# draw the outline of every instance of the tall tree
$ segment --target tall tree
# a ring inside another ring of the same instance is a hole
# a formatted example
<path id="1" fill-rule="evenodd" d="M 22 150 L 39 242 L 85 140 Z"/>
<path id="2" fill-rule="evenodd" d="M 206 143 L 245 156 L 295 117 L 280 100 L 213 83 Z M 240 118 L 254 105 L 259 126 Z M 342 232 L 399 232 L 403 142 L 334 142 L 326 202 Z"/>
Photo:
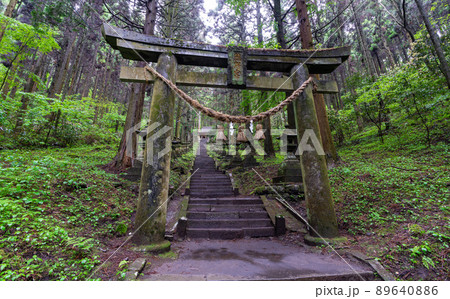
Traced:
<path id="1" fill-rule="evenodd" d="M 281 4 L 280 0 L 274 0 L 274 2 L 273 9 L 277 28 L 276 29 L 277 36 L 277 40 L 282 49 L 286 49 L 287 45 L 285 39 L 285 33 L 281 9 Z"/>
<path id="2" fill-rule="evenodd" d="M 444 76 L 447 82 L 447 86 L 450 90 L 450 68 L 441 45 L 440 39 L 437 35 L 430 21 L 421 1 L 422 0 L 414 0 L 417 6 L 421 16 L 425 24 L 427 30 L 430 36 L 431 41 L 434 48 L 438 57 L 440 64 L 440 69 Z"/>
<path id="3" fill-rule="evenodd" d="M 351 7 L 355 24 L 355 26 L 360 46 L 364 61 L 364 63 L 367 69 L 368 73 L 368 75 L 373 77 L 377 77 L 377 71 L 375 66 L 374 61 L 370 52 L 364 32 L 360 20 L 356 14 L 354 4 L 352 1 L 351 6 Z"/>
<path id="4" fill-rule="evenodd" d="M 14 10 L 18 2 L 18 0 L 10 0 L 9 4 L 8 4 L 4 13 L 5 16 L 11 18 L 12 18 Z M 2 41 L 4 34 L 8 24 L 6 22 L 0 29 L 0 42 Z"/>
<path id="5" fill-rule="evenodd" d="M 337 152 L 334 145 L 329 124 L 325 103 L 324 98 L 322 94 L 314 93 L 314 100 L 321 136 L 323 148 L 325 152 L 328 157 L 334 160 L 338 160 Z M 307 10 L 306 0 L 295 0 L 297 12 L 298 20 L 300 28 L 301 43 L 303 49 L 309 49 L 314 48 L 311 27 Z M 317 74 L 315 78 L 320 78 Z"/>
<path id="6" fill-rule="evenodd" d="M 119 169 L 123 169 L 132 166 L 134 157 L 136 153 L 137 139 L 136 132 L 133 132 L 131 141 L 126 138 L 130 136 L 129 131 L 140 123 L 143 115 L 143 109 L 147 84 L 143 84 L 133 83 L 131 90 L 130 98 L 125 125 L 123 131 L 122 138 L 119 145 L 118 152 L 111 163 L 108 165 Z M 145 19 L 143 29 L 144 34 L 150 35 L 154 35 L 157 15 L 157 0 L 147 0 L 144 5 L 145 9 Z M 138 67 L 145 67 L 145 62 L 138 62 Z M 131 146 L 131 150 L 126 148 Z M 132 156 L 128 156 L 130 153 Z"/>
<path id="7" fill-rule="evenodd" d="M 408 9 L 408 4 L 407 0 L 389 0 L 392 4 L 394 7 L 397 16 L 394 16 L 394 20 L 402 29 L 406 35 L 410 42 L 415 42 L 414 30 L 412 27 L 411 23 L 408 19 L 408 15 L 407 11 Z M 388 8 L 384 7 L 389 14 Z M 383 5 L 382 3 L 379 4 Z"/>
<path id="8" fill-rule="evenodd" d="M 267 157 L 271 157 L 275 156 L 275 150 L 273 144 L 272 136 L 271 131 L 271 117 L 264 119 L 263 124 L 265 131 L 266 129 L 265 135 L 264 146 L 264 150 L 267 155 Z M 257 0 L 256 4 L 257 4 L 256 8 L 257 14 L 257 36 L 259 45 L 263 45 L 264 42 L 263 37 L 263 26 L 262 21 L 261 4 L 261 0 Z M 267 97 L 267 92 L 261 92 L 261 101 L 266 101 Z M 265 75 L 264 73 L 260 75 Z"/>
<path id="9" fill-rule="evenodd" d="M 16 6 L 17 6 L 18 0 L 10 0 L 8 4 L 4 13 L 4 15 L 11 18 L 13 17 L 13 13 Z"/>

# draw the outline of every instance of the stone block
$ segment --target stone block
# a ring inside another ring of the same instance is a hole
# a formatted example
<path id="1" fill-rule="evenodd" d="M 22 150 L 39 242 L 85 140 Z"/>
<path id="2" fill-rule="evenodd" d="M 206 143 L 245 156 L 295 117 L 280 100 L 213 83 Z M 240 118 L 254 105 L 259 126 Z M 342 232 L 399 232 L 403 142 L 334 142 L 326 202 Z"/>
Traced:
<path id="1" fill-rule="evenodd" d="M 179 240 L 184 240 L 186 236 L 187 228 L 187 219 L 186 217 L 182 217 L 178 220 L 177 231 L 177 236 Z"/>
<path id="2" fill-rule="evenodd" d="M 328 244 L 333 245 L 340 245 L 348 241 L 346 237 L 325 238 L 316 237 L 310 236 L 312 235 L 307 234 L 304 238 L 306 244 L 311 246 L 315 246 L 328 245 Z"/>
<path id="3" fill-rule="evenodd" d="M 135 280 L 144 269 L 147 263 L 146 259 L 142 258 L 138 258 L 129 266 L 128 270 L 125 275 L 125 280 L 129 281 L 131 280 Z"/>
<path id="4" fill-rule="evenodd" d="M 168 251 L 170 251 L 171 245 L 171 243 L 167 240 L 160 243 L 156 243 L 148 245 L 144 245 L 132 248 L 132 250 L 139 252 L 142 252 L 156 254 L 164 253 Z"/>
<path id="5" fill-rule="evenodd" d="M 286 222 L 284 217 L 280 215 L 277 215 L 275 218 L 275 235 L 278 236 L 284 235 L 286 232 Z"/>

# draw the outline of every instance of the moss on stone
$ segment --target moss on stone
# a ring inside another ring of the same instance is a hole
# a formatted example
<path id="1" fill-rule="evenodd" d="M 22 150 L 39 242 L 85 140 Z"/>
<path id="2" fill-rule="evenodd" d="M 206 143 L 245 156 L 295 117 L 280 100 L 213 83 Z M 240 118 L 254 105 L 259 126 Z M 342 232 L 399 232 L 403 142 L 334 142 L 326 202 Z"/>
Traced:
<path id="1" fill-rule="evenodd" d="M 115 234 L 118 236 L 124 236 L 126 233 L 128 229 L 128 227 L 125 223 L 121 222 L 119 223 L 118 223 L 115 230 Z"/>
<path id="2" fill-rule="evenodd" d="M 170 251 L 171 245 L 171 243 L 167 240 L 159 243 L 155 243 L 148 245 L 144 245 L 132 248 L 132 250 L 139 252 L 143 252 L 147 253 L 158 254 L 164 253 Z"/>
<path id="3" fill-rule="evenodd" d="M 311 246 L 319 246 L 323 245 L 327 246 L 328 244 L 333 245 L 341 245 L 349 240 L 345 237 L 327 238 L 314 237 L 308 234 L 304 236 L 305 242 L 307 244 Z"/>
<path id="4" fill-rule="evenodd" d="M 169 251 L 158 255 L 158 257 L 166 259 L 176 259 L 178 258 L 178 254 L 172 251 Z"/>
<path id="5" fill-rule="evenodd" d="M 151 167 L 145 163 L 142 170 L 142 175 L 135 224 L 140 230 L 134 235 L 133 240 L 136 244 L 143 245 L 164 240 L 167 206 L 167 201 L 169 190 L 170 167 L 171 151 L 161 159 L 157 156 L 166 148 L 165 140 L 172 137 L 172 130 L 170 130 L 153 143 L 153 156 L 149 158 L 147 150 L 144 154 L 144 161 L 154 161 Z M 158 123 L 165 126 L 170 126 L 173 124 L 175 100 L 175 94 L 160 80 L 155 80 L 149 116 L 149 123 Z M 167 54 L 161 54 L 158 60 L 157 70 L 163 75 L 176 82 L 176 71 L 177 63 L 175 57 Z M 144 193 L 149 190 L 153 191 L 149 195 Z M 147 221 L 151 216 L 153 221 Z"/>
<path id="6" fill-rule="evenodd" d="M 260 187 L 256 187 L 251 194 L 261 195 L 262 194 L 266 194 L 267 192 L 266 188 L 264 187 L 266 186 L 258 186 Z"/>
<path id="7" fill-rule="evenodd" d="M 177 218 L 179 219 L 183 217 L 185 217 L 187 216 L 187 212 L 188 204 L 189 200 L 187 199 L 183 199 L 180 205 L 180 211 Z"/>

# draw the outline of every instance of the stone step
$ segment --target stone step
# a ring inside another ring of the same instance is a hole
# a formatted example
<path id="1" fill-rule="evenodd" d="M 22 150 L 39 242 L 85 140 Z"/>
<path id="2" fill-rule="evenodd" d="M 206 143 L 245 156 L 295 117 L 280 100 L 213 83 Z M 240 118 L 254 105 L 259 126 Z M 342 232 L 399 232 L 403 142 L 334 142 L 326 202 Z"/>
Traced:
<path id="1" fill-rule="evenodd" d="M 195 176 L 190 179 L 191 183 L 205 183 L 203 182 L 210 183 L 216 183 L 231 182 L 230 178 L 228 177 L 207 177 L 209 176 L 201 177 Z"/>
<path id="2" fill-rule="evenodd" d="M 229 180 L 231 178 L 227 175 L 222 173 L 206 173 L 196 172 L 192 177 L 191 179 L 200 178 L 204 178 L 212 180 L 215 179 L 225 179 Z"/>
<path id="3" fill-rule="evenodd" d="M 209 175 L 221 176 L 225 176 L 229 177 L 228 175 L 220 171 L 215 171 L 204 170 L 200 168 L 193 168 L 195 172 L 196 169 L 198 171 L 193 175 L 204 175 L 202 176 Z"/>
<path id="4" fill-rule="evenodd" d="M 230 197 L 234 195 L 234 193 L 232 192 L 203 192 L 197 191 L 199 192 L 192 192 L 191 190 L 191 195 L 196 197 L 205 198 L 221 196 L 230 196 Z"/>
<path id="5" fill-rule="evenodd" d="M 208 188 L 225 187 L 232 187 L 231 181 L 230 180 L 226 181 L 224 180 L 220 181 L 200 180 L 195 180 L 190 182 L 191 189 L 195 188 L 210 187 Z"/>
<path id="6" fill-rule="evenodd" d="M 231 185 L 231 180 L 227 179 L 228 180 L 222 179 L 213 180 L 205 179 L 197 179 L 199 178 L 191 180 L 190 185 L 193 186 L 201 186 L 208 185 L 213 186 L 218 185 L 216 186 L 227 184 L 227 185 Z"/>
<path id="7" fill-rule="evenodd" d="M 241 199 L 231 198 L 227 199 L 207 198 L 208 199 L 200 198 L 191 198 L 189 202 L 189 204 L 198 204 L 219 205 L 246 205 L 263 204 L 262 200 L 258 199 Z"/>
<path id="8" fill-rule="evenodd" d="M 220 175 L 214 174 L 206 175 L 208 174 L 200 175 L 196 174 L 191 177 L 191 181 L 202 180 L 207 180 L 213 182 L 217 180 L 218 181 L 231 181 L 230 177 L 225 175 Z"/>
<path id="9" fill-rule="evenodd" d="M 194 188 L 191 184 L 191 188 L 190 188 L 192 192 L 198 191 L 203 193 L 204 192 L 208 192 L 208 193 L 212 192 L 215 193 L 232 191 L 233 189 L 231 185 L 231 184 L 224 185 L 220 186 L 210 186 L 206 183 L 204 183 L 201 187 L 198 185 L 194 185 Z M 219 196 L 219 197 L 223 197 L 222 196 Z M 224 197 L 226 197 L 227 196 L 223 196 Z"/>
<path id="10" fill-rule="evenodd" d="M 274 236 L 275 232 L 274 227 L 252 227 L 254 228 L 231 229 L 212 228 L 208 229 L 196 228 L 187 228 L 187 237 L 192 238 L 198 238 L 221 239 L 236 239 L 246 237 L 265 237 Z"/>
<path id="11" fill-rule="evenodd" d="M 258 219 L 269 218 L 269 217 L 266 211 L 257 211 L 253 212 L 239 211 L 212 212 L 198 211 L 187 211 L 187 219 Z"/>
<path id="12" fill-rule="evenodd" d="M 195 186 L 195 187 L 191 185 L 190 190 L 191 188 L 191 197 L 195 197 L 194 193 L 195 194 L 198 193 L 203 194 L 207 193 L 210 194 L 217 194 L 215 193 L 219 194 L 215 196 L 211 195 L 210 197 L 214 198 L 215 197 L 231 197 L 234 195 L 233 190 L 231 184 L 229 184 L 225 186 L 208 186 L 206 183 L 205 185 L 201 187 Z M 233 194 L 229 195 L 230 191 Z M 226 193 L 222 196 L 221 193 Z M 204 198 L 204 195 L 200 197 Z"/>
<path id="13" fill-rule="evenodd" d="M 138 175 L 124 175 L 121 177 L 129 181 L 136 182 L 140 181 L 141 176 L 140 174 Z"/>
<path id="14" fill-rule="evenodd" d="M 205 196 L 206 194 L 209 198 L 214 197 L 225 197 L 230 196 L 230 197 L 234 195 L 233 190 L 230 188 L 226 188 L 228 189 L 215 190 L 205 189 L 201 190 L 197 189 L 195 191 L 191 191 L 190 195 L 194 197 L 197 197 L 197 195 L 198 194 L 200 198 L 205 198 Z"/>
<path id="15" fill-rule="evenodd" d="M 197 176 L 204 176 L 221 177 L 228 177 L 229 179 L 229 175 L 226 174 L 219 171 L 204 171 L 200 169 L 199 170 L 197 173 L 194 174 Z"/>
<path id="16" fill-rule="evenodd" d="M 234 194 L 234 192 L 199 192 L 191 191 L 191 193 L 190 194 L 195 197 L 205 198 L 214 197 L 227 197 L 225 196 L 232 197 Z"/>
<path id="17" fill-rule="evenodd" d="M 230 181 L 226 182 L 227 181 L 216 183 L 218 182 L 209 182 L 205 181 L 205 182 L 198 181 L 194 181 L 194 182 L 190 184 L 191 190 L 195 190 L 195 188 L 202 189 L 218 190 L 216 189 L 218 188 L 222 189 L 225 188 L 232 188 L 232 185 Z"/>
<path id="18" fill-rule="evenodd" d="M 134 167 L 142 167 L 143 166 L 143 162 L 142 162 L 138 160 L 134 160 L 133 168 Z"/>
<path id="19" fill-rule="evenodd" d="M 265 212 L 265 209 L 263 204 L 246 205 L 219 205 L 199 204 L 189 204 L 188 207 L 188 211 L 192 211 L 213 212 L 257 212 L 261 211 Z"/>
<path id="20" fill-rule="evenodd" d="M 191 186 L 191 194 L 193 197 L 192 192 L 197 193 L 202 193 L 200 194 L 207 193 L 209 194 L 214 193 L 227 193 L 233 192 L 233 187 L 232 189 L 231 184 L 224 186 L 215 186 L 211 187 L 207 185 L 203 185 L 202 187 L 198 187 L 194 188 Z"/>
<path id="21" fill-rule="evenodd" d="M 189 219 L 187 223 L 187 228 L 241 228 L 264 227 L 273 227 L 270 218 L 264 219 L 219 219 L 215 220 L 207 219 Z"/>
<path id="22" fill-rule="evenodd" d="M 142 168 L 131 168 L 127 170 L 126 173 L 128 175 L 141 175 L 142 171 Z"/>
<path id="23" fill-rule="evenodd" d="M 257 200 L 261 199 L 259 197 L 255 196 L 250 196 L 238 195 L 240 196 L 224 197 L 213 197 L 209 199 L 223 200 L 234 199 L 240 200 L 243 199 Z M 195 200 L 196 199 L 200 199 L 191 196 L 191 199 Z"/>
<path id="24" fill-rule="evenodd" d="M 217 180 L 201 179 L 197 178 L 195 179 L 191 179 L 190 184 L 192 186 L 201 186 L 208 185 L 212 186 L 219 185 L 227 184 L 231 185 L 231 180 L 227 179 L 215 179 Z"/>
<path id="25" fill-rule="evenodd" d="M 220 182 L 214 181 L 210 181 L 206 182 L 202 181 L 195 181 L 190 183 L 191 188 L 197 187 L 201 187 L 206 186 L 213 188 L 213 187 L 230 186 L 230 187 L 232 186 L 231 181 L 218 181 Z"/>

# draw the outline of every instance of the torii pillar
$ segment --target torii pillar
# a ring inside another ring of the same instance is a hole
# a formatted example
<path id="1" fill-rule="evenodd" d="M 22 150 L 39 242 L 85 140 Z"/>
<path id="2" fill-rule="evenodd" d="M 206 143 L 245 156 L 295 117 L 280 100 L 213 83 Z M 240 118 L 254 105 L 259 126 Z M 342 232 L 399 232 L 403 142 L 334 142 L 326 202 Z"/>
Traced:
<path id="1" fill-rule="evenodd" d="M 172 129 L 174 118 L 175 94 L 161 79 L 156 79 L 154 83 L 149 119 L 149 125 L 147 130 L 146 147 L 144 157 L 135 224 L 136 233 L 133 238 L 134 242 L 140 245 L 147 245 L 151 243 L 164 241 L 170 173 Z M 166 78 L 176 83 L 177 60 L 174 55 L 162 53 L 159 57 L 156 70 Z"/>
<path id="2" fill-rule="evenodd" d="M 306 203 L 308 222 L 312 229 L 309 228 L 309 233 L 311 237 L 335 238 L 338 237 L 338 231 L 336 215 L 332 198 L 327 166 L 325 155 L 320 155 L 317 150 L 309 151 L 304 150 L 300 157 Z M 299 140 L 299 144 L 306 130 L 313 130 L 318 140 L 321 140 L 320 130 L 315 108 L 312 85 L 310 84 L 298 98 L 294 101 L 294 105 L 296 120 L 297 135 Z M 307 68 L 301 65 L 295 65 L 291 71 L 294 89 L 298 88 L 310 77 Z M 310 139 L 308 144 L 312 144 Z"/>

